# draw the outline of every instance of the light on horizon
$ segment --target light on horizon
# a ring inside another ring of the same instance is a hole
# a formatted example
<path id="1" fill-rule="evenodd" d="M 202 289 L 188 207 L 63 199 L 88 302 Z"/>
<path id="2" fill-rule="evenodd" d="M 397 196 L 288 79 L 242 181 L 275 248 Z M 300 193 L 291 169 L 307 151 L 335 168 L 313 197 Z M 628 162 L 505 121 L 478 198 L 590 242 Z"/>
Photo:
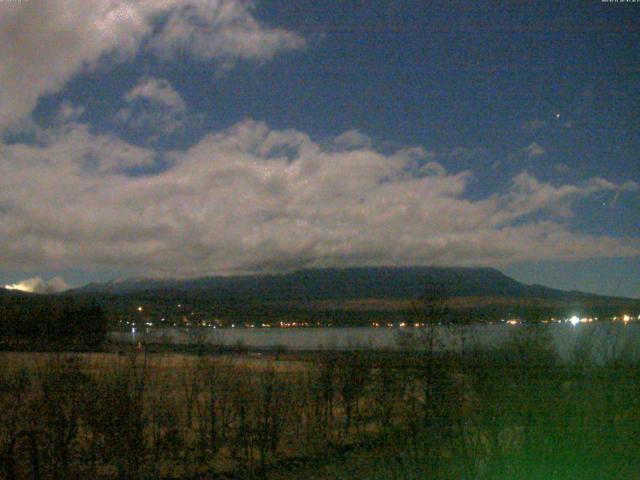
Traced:
<path id="1" fill-rule="evenodd" d="M 22 282 L 11 284 L 4 285 L 4 288 L 8 290 L 20 291 L 24 292 L 33 293 L 35 289 L 31 282 L 27 281 L 22 281 Z"/>

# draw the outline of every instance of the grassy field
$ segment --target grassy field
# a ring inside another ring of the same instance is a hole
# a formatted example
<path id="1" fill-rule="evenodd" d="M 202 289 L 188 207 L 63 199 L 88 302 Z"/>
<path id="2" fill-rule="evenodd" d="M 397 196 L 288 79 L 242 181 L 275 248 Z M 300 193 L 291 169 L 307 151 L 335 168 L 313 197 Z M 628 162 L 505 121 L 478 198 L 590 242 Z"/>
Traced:
<path id="1" fill-rule="evenodd" d="M 203 362 L 203 357 L 191 354 L 179 353 L 157 353 L 145 354 L 141 351 L 137 352 L 125 350 L 120 353 L 89 352 L 85 353 L 44 353 L 22 352 L 0 352 L 0 362 L 5 372 L 39 369 L 45 368 L 52 363 L 64 361 L 80 364 L 83 371 L 92 372 L 101 372 L 122 369 L 123 364 L 128 366 L 132 359 L 132 353 L 138 367 L 144 367 L 155 373 L 164 372 L 171 372 L 177 374 L 189 373 Z M 260 354 L 249 355 L 224 354 L 205 357 L 215 365 L 257 371 L 272 369 L 278 372 L 294 372 L 308 369 L 308 362 L 286 357 L 282 358 L 267 354 Z"/>
<path id="2" fill-rule="evenodd" d="M 193 479 L 197 478 L 346 479 L 640 479 L 640 363 L 622 354 L 602 366 L 591 363 L 584 343 L 569 364 L 558 362 L 543 329 L 521 330 L 502 348 L 489 351 L 471 350 L 462 355 L 435 355 L 424 341 L 411 352 L 323 352 L 296 358 L 284 356 L 149 354 L 135 350 L 121 353 L 52 354 L 4 352 L 0 356 L 0 478 Z"/>

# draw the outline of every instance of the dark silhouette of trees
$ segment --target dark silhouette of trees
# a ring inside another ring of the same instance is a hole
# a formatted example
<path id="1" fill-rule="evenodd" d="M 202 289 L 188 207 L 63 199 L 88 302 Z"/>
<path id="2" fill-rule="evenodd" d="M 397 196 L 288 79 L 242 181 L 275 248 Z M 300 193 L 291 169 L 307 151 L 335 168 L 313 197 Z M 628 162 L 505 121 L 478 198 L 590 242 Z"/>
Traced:
<path id="1" fill-rule="evenodd" d="M 35 345 L 49 344 L 53 345 L 95 347 L 101 344 L 105 339 L 108 331 L 108 323 L 106 315 L 102 307 L 92 300 L 40 295 L 20 296 L 1 298 L 0 303 L 0 340 L 11 343 L 19 343 Z"/>

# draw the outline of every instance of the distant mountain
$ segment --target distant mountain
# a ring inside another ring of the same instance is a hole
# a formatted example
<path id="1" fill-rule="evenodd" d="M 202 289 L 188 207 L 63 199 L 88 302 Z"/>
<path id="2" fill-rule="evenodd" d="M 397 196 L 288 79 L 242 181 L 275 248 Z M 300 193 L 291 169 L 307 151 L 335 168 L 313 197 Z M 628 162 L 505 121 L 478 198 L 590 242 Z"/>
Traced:
<path id="1" fill-rule="evenodd" d="M 604 318 L 627 313 L 640 313 L 640 300 L 603 296 L 573 291 L 569 292 L 538 285 L 525 285 L 492 268 L 398 267 L 348 268 L 307 269 L 284 274 L 205 277 L 185 280 L 140 278 L 91 284 L 58 295 L 88 297 L 99 302 L 118 324 L 138 321 L 142 318 L 170 325 L 187 325 L 216 320 L 219 324 L 302 321 L 324 325 L 369 325 L 373 322 L 404 321 L 411 310 L 411 302 L 423 293 L 427 284 L 436 285 L 446 292 L 451 317 L 466 321 L 489 321 L 517 317 L 530 320 L 577 315 L 590 315 Z"/>
<path id="2" fill-rule="evenodd" d="M 231 298 L 238 300 L 257 300 L 269 302 L 334 300 L 350 300 L 367 298 L 386 299 L 412 299 L 420 295 L 427 284 L 439 284 L 451 297 L 496 297 L 566 299 L 602 299 L 606 297 L 578 292 L 568 292 L 538 285 L 525 285 L 492 268 L 401 267 L 372 267 L 370 268 L 318 269 L 302 270 L 286 274 L 218 277 L 206 277 L 184 280 L 162 279 L 135 279 L 102 283 L 92 283 L 68 293 L 73 294 L 105 294 L 115 296 L 142 294 L 216 298 L 220 299 Z"/>
<path id="3" fill-rule="evenodd" d="M 566 318 L 575 315 L 603 318 L 640 313 L 640 300 L 601 296 L 581 292 L 560 290 L 538 285 L 525 285 L 492 268 L 395 267 L 311 269 L 272 275 L 216 276 L 191 279 L 150 279 L 140 278 L 89 284 L 83 287 L 56 294 L 39 294 L 0 289 L 0 317 L 12 318 L 14 309 L 41 311 L 77 301 L 95 302 L 104 310 L 113 327 L 120 328 L 140 322 L 157 326 L 232 325 L 277 324 L 301 321 L 308 325 L 363 326 L 375 323 L 401 323 L 412 317 L 413 303 L 429 285 L 435 285 L 443 292 L 447 302 L 449 320 L 465 322 L 491 322 L 502 319 L 520 318 L 526 321 L 536 321 L 552 318 Z"/>

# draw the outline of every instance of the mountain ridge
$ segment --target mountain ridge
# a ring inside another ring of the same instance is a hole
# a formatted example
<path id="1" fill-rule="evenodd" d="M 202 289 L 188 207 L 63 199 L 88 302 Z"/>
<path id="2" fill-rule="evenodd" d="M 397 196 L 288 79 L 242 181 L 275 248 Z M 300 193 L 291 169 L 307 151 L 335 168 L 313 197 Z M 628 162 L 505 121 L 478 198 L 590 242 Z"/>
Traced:
<path id="1" fill-rule="evenodd" d="M 161 279 L 137 278 L 91 284 L 64 292 L 69 295 L 86 294 L 103 294 L 119 296 L 145 293 L 149 294 L 176 293 L 204 295 L 208 293 L 217 297 L 249 298 L 268 301 L 297 300 L 326 300 L 368 298 L 396 299 L 417 297 L 423 292 L 426 284 L 435 284 L 441 286 L 449 296 L 473 296 L 530 298 L 534 297 L 555 299 L 562 298 L 612 300 L 636 300 L 622 297 L 607 296 L 573 290 L 567 291 L 536 284 L 529 285 L 518 281 L 491 267 L 443 267 L 414 266 L 410 267 L 355 267 L 306 269 L 283 273 L 228 276 L 207 276 L 184 279 L 165 278 Z"/>
<path id="2" fill-rule="evenodd" d="M 104 309 L 113 326 L 117 328 L 143 321 L 159 326 L 221 325 L 284 324 L 303 321 L 310 325 L 363 326 L 384 322 L 404 322 L 412 313 L 415 300 L 430 289 L 446 301 L 451 321 L 472 322 L 491 322 L 507 318 L 519 318 L 525 321 L 536 321 L 553 318 L 568 318 L 575 315 L 610 318 L 615 315 L 640 314 L 640 299 L 630 299 L 555 289 L 540 285 L 529 285 L 519 282 L 494 268 L 413 266 L 409 267 L 364 267 L 309 269 L 277 274 L 202 277 L 187 279 L 151 279 L 137 278 L 89 284 L 82 287 L 55 294 L 39 294 L 0 290 L 0 304 L 10 309 L 18 305 L 28 309 L 48 301 L 53 305 L 79 301 L 95 302 Z"/>

